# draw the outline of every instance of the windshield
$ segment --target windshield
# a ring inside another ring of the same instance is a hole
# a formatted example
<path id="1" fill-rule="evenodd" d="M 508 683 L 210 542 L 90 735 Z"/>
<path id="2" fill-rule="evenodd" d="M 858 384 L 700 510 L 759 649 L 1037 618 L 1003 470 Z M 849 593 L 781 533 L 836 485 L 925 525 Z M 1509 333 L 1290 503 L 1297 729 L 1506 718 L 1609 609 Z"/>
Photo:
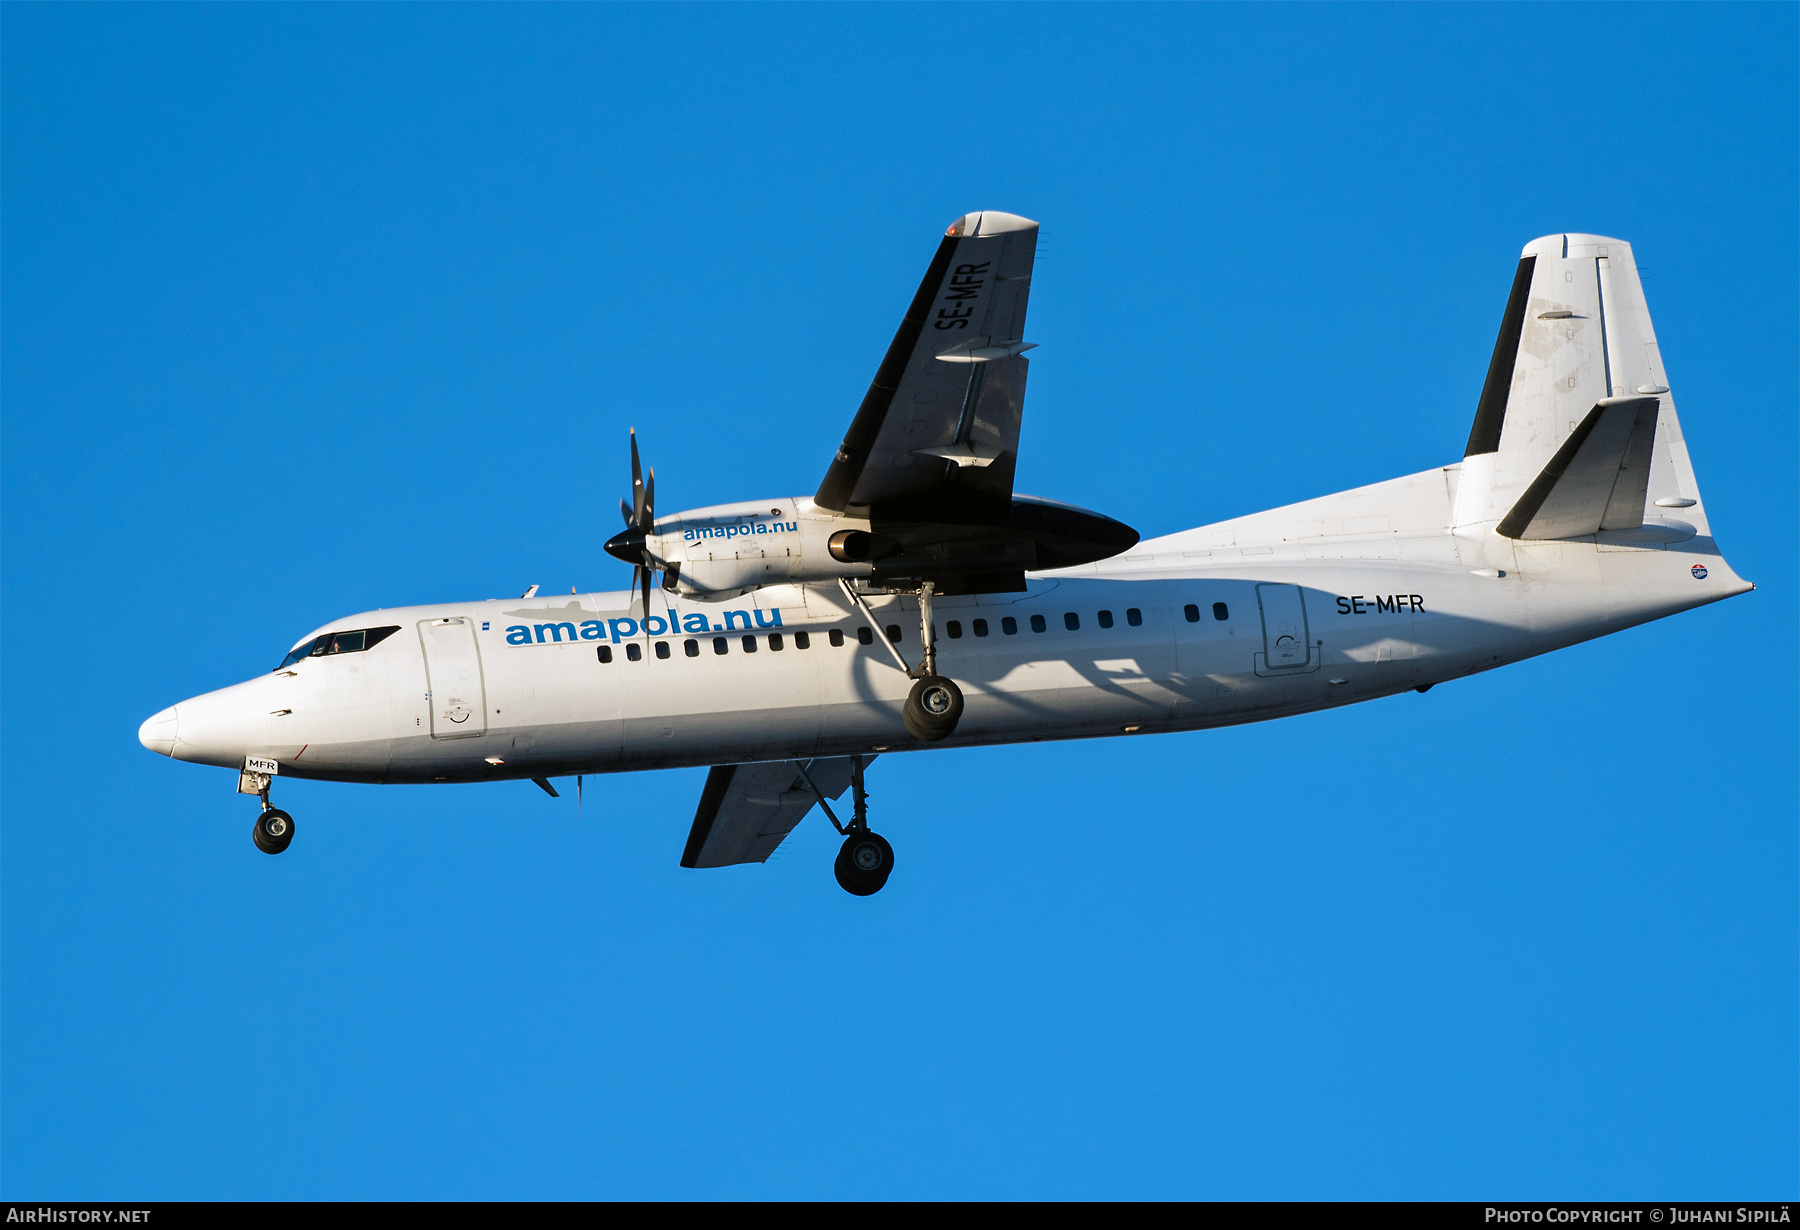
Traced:
<path id="1" fill-rule="evenodd" d="M 323 634 L 301 644 L 288 653 L 275 670 L 282 670 L 306 658 L 365 651 L 372 648 L 400 629 L 397 625 L 386 627 L 343 631 Z"/>

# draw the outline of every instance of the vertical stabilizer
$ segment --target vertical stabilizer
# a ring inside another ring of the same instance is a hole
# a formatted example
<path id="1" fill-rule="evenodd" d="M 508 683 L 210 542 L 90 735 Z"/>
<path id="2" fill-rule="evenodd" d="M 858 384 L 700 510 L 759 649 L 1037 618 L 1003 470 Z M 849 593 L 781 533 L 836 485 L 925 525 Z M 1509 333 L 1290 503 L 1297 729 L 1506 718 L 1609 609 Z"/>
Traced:
<path id="1" fill-rule="evenodd" d="M 1585 234 L 1559 234 L 1536 239 L 1523 250 L 1467 448 L 1457 510 L 1458 525 L 1471 526 L 1504 519 L 1558 459 L 1584 446 L 1576 435 L 1594 424 L 1596 407 L 1613 399 L 1655 397 L 1657 402 L 1642 508 L 1652 518 L 1672 515 L 1695 526 L 1701 536 L 1709 532 L 1630 245 L 1620 240 Z M 1629 520 L 1633 510 L 1609 509 L 1607 523 Z"/>

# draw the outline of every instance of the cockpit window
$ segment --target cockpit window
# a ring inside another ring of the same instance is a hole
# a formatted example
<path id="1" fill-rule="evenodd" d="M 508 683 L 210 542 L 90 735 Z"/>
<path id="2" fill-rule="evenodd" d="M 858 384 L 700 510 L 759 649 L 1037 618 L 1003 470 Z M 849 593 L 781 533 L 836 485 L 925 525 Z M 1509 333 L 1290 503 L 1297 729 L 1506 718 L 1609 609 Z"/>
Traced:
<path id="1" fill-rule="evenodd" d="M 323 634 L 296 647 L 287 655 L 276 669 L 284 669 L 307 657 L 366 651 L 399 630 L 398 625 L 378 628 L 346 631 Z"/>
<path id="2" fill-rule="evenodd" d="M 276 669 L 283 669 L 311 655 L 315 647 L 321 642 L 328 641 L 329 637 L 320 637 L 301 644 L 288 653 Z"/>

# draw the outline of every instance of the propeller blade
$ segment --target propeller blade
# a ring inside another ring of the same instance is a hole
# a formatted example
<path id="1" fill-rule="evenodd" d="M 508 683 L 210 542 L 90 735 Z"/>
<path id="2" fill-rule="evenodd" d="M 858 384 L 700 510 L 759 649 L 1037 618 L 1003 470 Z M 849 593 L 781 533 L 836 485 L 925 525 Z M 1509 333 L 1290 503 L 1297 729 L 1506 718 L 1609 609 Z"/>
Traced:
<path id="1" fill-rule="evenodd" d="M 647 535 L 652 531 L 654 519 L 654 468 L 650 472 L 644 489 L 642 509 L 640 516 L 640 527 Z"/>
<path id="2" fill-rule="evenodd" d="M 645 506 L 645 488 L 634 428 L 630 435 L 630 446 L 632 473 L 633 513 L 631 524 L 639 526 L 643 525 L 643 513 Z"/>
<path id="3" fill-rule="evenodd" d="M 640 625 L 648 637 L 647 621 L 651 613 L 651 570 L 647 564 L 640 569 L 643 606 L 643 611 Z"/>
<path id="4" fill-rule="evenodd" d="M 633 528 L 635 524 L 634 520 L 632 507 L 628 501 L 621 499 L 619 506 L 624 523 L 627 529 Z"/>

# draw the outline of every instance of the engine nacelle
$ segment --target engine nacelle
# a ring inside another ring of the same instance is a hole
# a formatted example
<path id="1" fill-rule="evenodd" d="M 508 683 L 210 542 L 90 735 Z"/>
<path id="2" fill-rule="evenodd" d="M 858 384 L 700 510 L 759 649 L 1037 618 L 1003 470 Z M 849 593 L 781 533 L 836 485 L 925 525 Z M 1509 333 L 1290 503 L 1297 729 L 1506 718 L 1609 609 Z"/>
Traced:
<path id="1" fill-rule="evenodd" d="M 1126 551 L 1139 540 L 1136 531 L 1106 516 L 1057 502 L 1015 495 L 1008 503 L 965 505 L 954 520 L 935 519 L 949 509 L 896 507 L 852 510 L 866 516 L 840 514 L 819 507 L 808 497 L 737 503 L 693 510 L 658 519 L 643 543 L 683 597 L 700 601 L 722 601 L 766 585 L 861 579 L 906 590 L 930 579 L 941 594 L 1022 590 L 1024 572 L 1093 562 Z"/>
<path id="2" fill-rule="evenodd" d="M 685 511 L 659 520 L 647 541 L 651 553 L 674 573 L 681 596 L 700 601 L 723 601 L 764 585 L 870 577 L 873 571 L 872 562 L 833 550 L 832 540 L 859 535 L 871 539 L 868 521 L 816 508 L 811 498 L 799 497 L 767 501 L 745 502 Z"/>

